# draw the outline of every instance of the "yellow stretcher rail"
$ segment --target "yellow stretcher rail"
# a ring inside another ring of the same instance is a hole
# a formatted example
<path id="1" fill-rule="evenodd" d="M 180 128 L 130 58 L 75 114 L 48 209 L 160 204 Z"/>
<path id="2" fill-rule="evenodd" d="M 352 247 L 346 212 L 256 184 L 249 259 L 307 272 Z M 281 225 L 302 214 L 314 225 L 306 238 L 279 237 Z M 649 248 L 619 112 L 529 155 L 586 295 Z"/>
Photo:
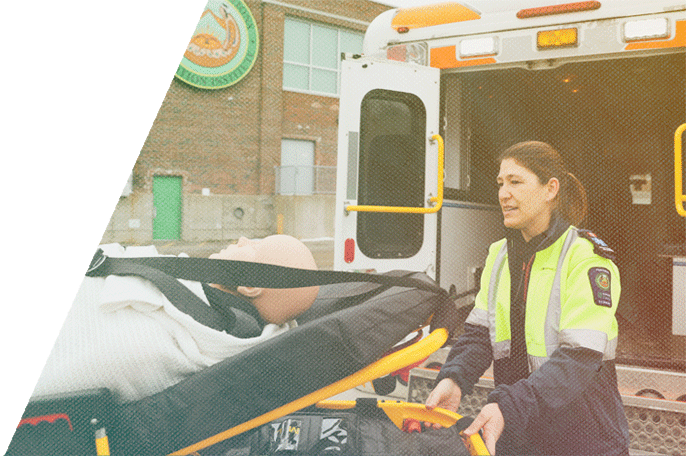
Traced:
<path id="1" fill-rule="evenodd" d="M 330 397 L 388 374 L 419 361 L 443 346 L 448 337 L 448 332 L 444 327 L 435 330 L 425 338 L 414 344 L 390 354 L 349 376 L 323 388 L 253 419 L 192 445 L 170 454 L 169 456 L 177 456 L 188 455 L 270 422 L 286 415 L 297 411 Z"/>
<path id="2" fill-rule="evenodd" d="M 438 175 L 437 196 L 429 199 L 429 203 L 437 203 L 431 207 L 415 207 L 393 206 L 354 205 L 350 205 L 345 208 L 346 211 L 396 213 L 418 213 L 422 214 L 435 213 L 441 209 L 443 201 L 443 185 L 444 163 L 444 143 L 441 135 L 435 134 L 430 138 L 438 143 Z"/>
<path id="3" fill-rule="evenodd" d="M 686 129 L 686 124 L 682 124 L 677 129 L 675 133 L 675 140 L 674 138 L 675 145 L 674 149 L 675 153 L 674 163 L 675 169 L 675 201 L 676 209 L 679 215 L 686 217 L 686 210 L 684 206 L 686 202 L 686 196 L 683 192 L 683 165 L 682 142 L 682 137 L 683 133 Z"/>
<path id="4" fill-rule="evenodd" d="M 383 410 L 389 418 L 399 429 L 403 429 L 403 426 L 406 419 L 414 419 L 420 421 L 440 424 L 443 427 L 447 428 L 455 424 L 462 416 L 449 410 L 441 408 L 437 408 L 430 410 L 423 404 L 394 401 L 379 400 L 376 405 Z M 489 453 L 479 433 L 471 435 L 466 442 L 471 455 L 476 456 L 488 456 Z M 316 406 L 321 408 L 341 410 L 354 408 L 357 402 L 353 400 L 325 400 L 317 403 Z"/>

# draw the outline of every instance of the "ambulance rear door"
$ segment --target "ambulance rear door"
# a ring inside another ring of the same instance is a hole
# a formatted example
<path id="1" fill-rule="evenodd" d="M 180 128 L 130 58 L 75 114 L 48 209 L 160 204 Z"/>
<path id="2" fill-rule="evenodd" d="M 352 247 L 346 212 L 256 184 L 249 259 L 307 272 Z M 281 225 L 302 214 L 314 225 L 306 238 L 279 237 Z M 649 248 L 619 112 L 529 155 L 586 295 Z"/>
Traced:
<path id="1" fill-rule="evenodd" d="M 373 270 L 380 272 L 396 269 L 422 271 L 434 277 L 436 269 L 437 219 L 442 200 L 443 183 L 442 141 L 438 135 L 440 73 L 438 69 L 414 64 L 363 58 L 347 58 L 342 63 L 342 74 L 339 125 L 336 216 L 334 259 L 334 268 L 340 270 Z"/>

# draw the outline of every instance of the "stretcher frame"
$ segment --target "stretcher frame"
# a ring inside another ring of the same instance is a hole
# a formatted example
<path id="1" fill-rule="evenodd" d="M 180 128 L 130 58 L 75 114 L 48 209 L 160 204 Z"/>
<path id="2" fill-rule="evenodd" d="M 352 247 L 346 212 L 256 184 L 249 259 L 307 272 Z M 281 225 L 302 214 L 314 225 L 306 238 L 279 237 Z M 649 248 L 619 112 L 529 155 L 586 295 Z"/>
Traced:
<path id="1" fill-rule="evenodd" d="M 426 337 L 384 357 L 353 374 L 316 391 L 227 430 L 169 454 L 168 456 L 197 455 L 202 450 L 268 423 L 274 420 L 316 404 L 316 407 L 342 409 L 354 407 L 354 401 L 326 401 L 331 397 L 420 361 L 443 346 L 448 338 L 448 331 L 444 328 L 437 328 Z M 459 414 L 440 408 L 429 410 L 422 404 L 414 404 L 398 401 L 379 401 L 378 407 L 384 410 L 393 423 L 402 429 L 405 419 L 412 419 L 437 423 L 449 428 L 462 418 Z M 110 456 L 110 447 L 105 427 L 99 427 L 93 431 L 96 456 Z M 488 451 L 479 435 L 475 434 L 464 440 L 471 455 L 489 455 Z"/>
<path id="2" fill-rule="evenodd" d="M 289 414 L 321 401 L 382 376 L 387 375 L 401 368 L 423 359 L 444 345 L 448 337 L 448 331 L 442 327 L 435 330 L 425 338 L 411 345 L 384 357 L 359 371 L 334 383 L 294 401 L 214 436 L 170 454 L 169 456 L 178 456 L 189 455 L 198 451 Z"/>

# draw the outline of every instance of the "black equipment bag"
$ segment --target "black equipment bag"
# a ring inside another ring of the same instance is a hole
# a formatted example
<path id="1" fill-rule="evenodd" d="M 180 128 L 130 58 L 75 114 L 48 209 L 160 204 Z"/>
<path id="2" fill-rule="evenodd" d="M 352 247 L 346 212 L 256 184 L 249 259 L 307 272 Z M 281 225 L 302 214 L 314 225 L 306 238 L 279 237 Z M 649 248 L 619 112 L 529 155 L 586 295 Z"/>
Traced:
<path id="1" fill-rule="evenodd" d="M 311 407 L 301 412 L 280 418 L 251 432 L 236 442 L 234 448 L 228 448 L 220 454 L 227 456 L 310 456 L 329 455 L 352 456 L 371 456 L 384 455 L 403 456 L 436 455 L 469 456 L 469 452 L 458 432 L 467 428 L 472 420 L 464 418 L 449 428 L 436 429 L 424 429 L 419 432 L 407 432 L 400 429 L 388 418 L 382 410 L 370 402 L 365 404 L 365 399 L 358 399 L 358 406 L 351 410 L 324 410 Z"/>

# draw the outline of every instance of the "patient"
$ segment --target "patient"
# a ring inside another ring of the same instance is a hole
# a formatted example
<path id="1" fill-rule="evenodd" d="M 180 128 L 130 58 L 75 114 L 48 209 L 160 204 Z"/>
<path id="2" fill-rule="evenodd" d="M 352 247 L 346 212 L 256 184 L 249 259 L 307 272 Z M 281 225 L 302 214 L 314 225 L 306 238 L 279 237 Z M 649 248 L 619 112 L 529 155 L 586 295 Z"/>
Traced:
<path id="1" fill-rule="evenodd" d="M 241 337 L 204 326 L 172 305 L 164 295 L 147 280 L 132 276 L 110 276 L 106 277 L 85 277 L 33 393 L 36 396 L 104 387 L 109 389 L 124 401 L 136 400 L 156 393 L 215 363 L 262 342 L 295 326 L 294 318 L 309 308 L 317 297 L 318 287 L 290 289 L 270 289 L 239 286 L 234 292 L 215 284 L 211 286 L 245 298 L 254 306 L 266 323 L 259 333 L 251 337 Z M 209 257 L 215 259 L 238 260 L 307 269 L 317 269 L 312 254 L 304 244 L 291 236 L 275 235 L 259 240 L 240 238 L 238 242 Z M 101 245 L 105 255 L 112 257 L 140 257 L 159 256 L 154 246 L 124 248 L 118 244 Z M 207 303 L 211 288 L 198 282 L 179 280 L 189 289 Z"/>
<path id="2" fill-rule="evenodd" d="M 236 244 L 231 245 L 217 253 L 210 255 L 209 258 L 255 262 L 305 269 L 316 269 L 316 264 L 309 249 L 302 242 L 290 236 L 282 235 L 275 235 L 259 240 L 249 240 L 242 236 Z M 310 308 L 317 295 L 318 287 L 314 287 L 290 289 L 275 289 L 238 287 L 236 291 L 242 295 L 251 299 L 253 304 L 264 319 L 270 323 L 283 324 Z M 218 285 L 212 285 L 227 292 L 233 292 Z"/>

